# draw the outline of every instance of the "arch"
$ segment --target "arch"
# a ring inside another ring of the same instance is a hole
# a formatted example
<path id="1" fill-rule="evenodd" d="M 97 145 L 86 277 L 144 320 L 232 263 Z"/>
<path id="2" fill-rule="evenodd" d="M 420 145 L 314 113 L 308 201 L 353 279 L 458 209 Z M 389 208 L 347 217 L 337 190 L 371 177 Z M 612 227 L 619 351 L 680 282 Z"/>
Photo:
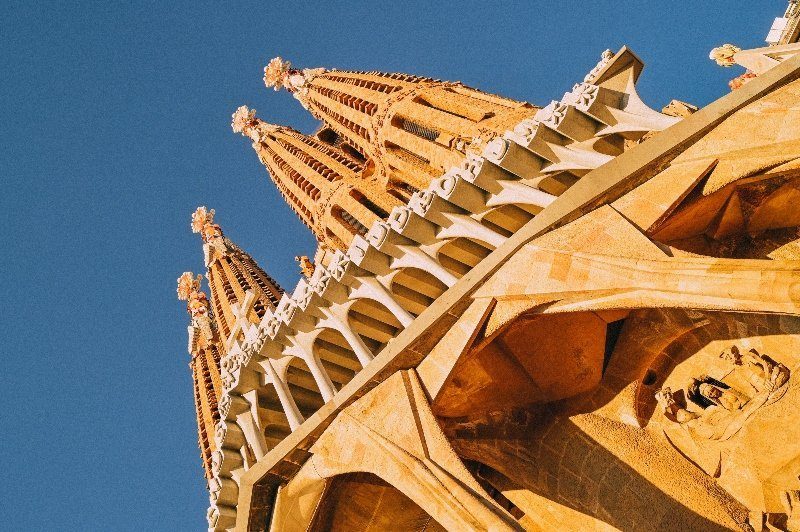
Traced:
<path id="1" fill-rule="evenodd" d="M 322 407 L 325 402 L 321 394 L 318 386 L 306 362 L 301 358 L 293 356 L 286 368 L 285 381 L 296 404 L 304 418 L 308 418 L 315 412 Z"/>
<path id="2" fill-rule="evenodd" d="M 357 189 L 352 189 L 350 192 L 350 196 L 364 207 L 370 211 L 379 218 L 386 219 L 389 217 L 389 213 L 380 206 L 371 200 L 360 191 Z"/>
<path id="3" fill-rule="evenodd" d="M 491 208 L 480 215 L 479 221 L 490 228 L 504 235 L 509 236 L 514 233 L 527 223 L 533 216 L 532 214 L 515 205 L 509 204 Z"/>
<path id="4" fill-rule="evenodd" d="M 383 347 L 404 328 L 391 311 L 384 305 L 376 300 L 364 298 L 356 301 L 349 307 L 347 316 L 349 325 L 354 332 L 359 335 L 374 355 L 381 351 Z"/>
<path id="5" fill-rule="evenodd" d="M 268 449 L 271 449 L 291 433 L 288 419 L 281 404 L 274 386 L 272 383 L 268 383 L 259 389 L 257 395 L 259 419 L 260 424 Z"/>
<path id="6" fill-rule="evenodd" d="M 333 383 L 339 389 L 348 383 L 362 367 L 357 357 L 348 342 L 340 332 L 334 329 L 326 327 L 320 330 L 312 345 L 313 356 L 317 357 Z"/>
<path id="7" fill-rule="evenodd" d="M 413 315 L 418 315 L 436 299 L 447 290 L 447 286 L 430 273 L 416 268 L 402 268 L 392 275 L 390 282 L 390 292 L 397 302 L 407 311 Z"/>
<path id="8" fill-rule="evenodd" d="M 336 221 L 349 232 L 353 235 L 365 235 L 369 229 L 360 222 L 351 214 L 338 205 L 334 205 L 331 210 L 331 214 Z"/>
<path id="9" fill-rule="evenodd" d="M 417 504 L 395 487 L 372 473 L 346 473 L 328 479 L 322 499 L 317 508 L 310 530 L 328 530 L 333 532 L 354 530 L 375 531 L 385 530 L 438 532 L 446 530 Z"/>
<path id="10" fill-rule="evenodd" d="M 442 266 L 455 275 L 460 277 L 465 274 L 491 253 L 491 249 L 476 240 L 460 237 L 449 240 L 443 243 L 437 250 L 436 259 Z"/>

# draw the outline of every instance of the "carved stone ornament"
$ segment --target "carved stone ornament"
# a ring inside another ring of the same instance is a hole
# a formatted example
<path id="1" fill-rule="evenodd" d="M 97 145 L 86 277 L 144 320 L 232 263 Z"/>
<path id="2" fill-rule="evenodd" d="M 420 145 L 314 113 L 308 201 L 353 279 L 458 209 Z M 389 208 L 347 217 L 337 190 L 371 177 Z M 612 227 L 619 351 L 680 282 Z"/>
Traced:
<path id="1" fill-rule="evenodd" d="M 235 133 L 241 133 L 245 132 L 245 129 L 253 125 L 255 121 L 255 109 L 250 109 L 246 106 L 241 106 L 233 113 L 231 125 L 232 129 Z"/>
<path id="2" fill-rule="evenodd" d="M 568 105 L 558 101 L 553 101 L 535 114 L 535 118 L 542 123 L 554 128 L 558 127 L 568 111 Z"/>
<path id="3" fill-rule="evenodd" d="M 502 138 L 496 138 L 489 142 L 484 150 L 483 155 L 488 158 L 495 160 L 501 160 L 507 153 L 509 146 L 509 141 Z"/>
<path id="4" fill-rule="evenodd" d="M 266 87 L 271 87 L 277 91 L 284 87 L 290 92 L 295 92 L 306 87 L 307 84 L 315 77 L 325 72 L 327 69 L 321 68 L 300 70 L 291 68 L 291 63 L 282 59 L 281 57 L 274 57 L 264 69 L 264 82 Z"/>
<path id="5" fill-rule="evenodd" d="M 751 81 L 757 77 L 756 73 L 749 71 L 745 72 L 745 73 L 730 80 L 728 84 L 731 90 L 738 90 L 747 83 Z"/>
<path id="6" fill-rule="evenodd" d="M 333 276 L 337 281 L 341 281 L 346 273 L 351 261 L 348 255 L 344 254 L 338 256 L 338 260 L 334 260 L 330 265 L 330 269 Z"/>
<path id="7" fill-rule="evenodd" d="M 301 273 L 304 277 L 309 278 L 313 276 L 315 270 L 315 266 L 308 256 L 303 255 L 301 256 L 295 256 L 295 259 L 298 263 L 300 267 Z"/>
<path id="8" fill-rule="evenodd" d="M 709 55 L 710 59 L 715 61 L 719 66 L 726 67 L 731 67 L 735 64 L 734 55 L 742 50 L 740 48 L 730 43 L 726 43 L 719 47 L 712 49 Z"/>
<path id="9" fill-rule="evenodd" d="M 703 375 L 693 380 L 686 390 L 686 407 L 677 403 L 676 396 L 669 388 L 664 388 L 655 394 L 665 416 L 674 423 L 686 426 L 692 436 L 710 440 L 724 441 L 734 436 L 757 410 L 778 400 L 787 392 L 790 375 L 790 369 L 753 349 L 745 353 L 741 352 L 737 346 L 732 346 L 719 356 L 734 366 L 727 376 L 738 378 L 738 382 L 746 382 L 751 386 L 749 390 L 737 389 L 725 382 Z M 691 402 L 695 411 L 688 410 Z"/>
<path id="10" fill-rule="evenodd" d="M 522 121 L 514 127 L 513 131 L 514 133 L 523 137 L 529 141 L 534 137 L 539 126 L 539 121 L 529 118 Z"/>
<path id="11" fill-rule="evenodd" d="M 222 232 L 220 226 L 213 223 L 215 213 L 214 209 L 208 210 L 205 206 L 201 206 L 196 209 L 192 216 L 191 226 L 193 233 L 200 233 L 204 242 L 210 242 L 222 237 Z"/>
<path id="12" fill-rule="evenodd" d="M 220 398 L 218 404 L 218 410 L 222 418 L 226 418 L 231 406 L 231 399 L 229 394 L 223 394 Z"/>
<path id="13" fill-rule="evenodd" d="M 588 109 L 596 99 L 599 91 L 599 87 L 589 83 L 579 83 L 574 85 L 572 91 L 565 96 L 564 103 L 571 104 L 577 108 L 583 110 Z"/>
<path id="14" fill-rule="evenodd" d="M 184 272 L 177 280 L 177 289 L 178 299 L 187 301 L 187 309 L 196 325 L 202 330 L 207 340 L 211 338 L 210 321 L 208 320 L 209 312 L 209 302 L 206 294 L 200 290 L 200 284 L 203 277 L 200 275 L 194 276 L 193 272 Z"/>
<path id="15" fill-rule="evenodd" d="M 607 49 L 601 54 L 601 58 L 597 65 L 584 77 L 584 82 L 589 83 L 593 83 L 602 69 L 609 63 L 614 56 L 614 54 L 611 50 Z"/>
<path id="16" fill-rule="evenodd" d="M 421 215 L 425 215 L 432 205 L 434 198 L 434 193 L 427 191 L 418 191 L 413 194 L 409 202 L 410 207 Z"/>
<path id="17" fill-rule="evenodd" d="M 219 511 L 216 505 L 213 504 L 209 506 L 206 516 L 209 526 L 209 529 L 215 529 L 217 524 L 219 520 Z"/>

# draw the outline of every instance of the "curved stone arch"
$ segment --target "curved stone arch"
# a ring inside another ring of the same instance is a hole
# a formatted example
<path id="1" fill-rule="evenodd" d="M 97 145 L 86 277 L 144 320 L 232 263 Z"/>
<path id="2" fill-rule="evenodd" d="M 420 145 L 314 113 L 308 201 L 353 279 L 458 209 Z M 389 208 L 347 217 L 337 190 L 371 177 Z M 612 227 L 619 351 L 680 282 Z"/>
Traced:
<path id="1" fill-rule="evenodd" d="M 526 210 L 512 204 L 507 204 L 491 208 L 479 215 L 478 219 L 481 223 L 502 234 L 509 236 L 517 231 L 531 219 L 534 218 L 532 214 Z"/>
<path id="2" fill-rule="evenodd" d="M 382 303 L 374 299 L 363 298 L 354 301 L 348 306 L 347 315 L 348 324 L 354 332 L 358 334 L 375 356 L 384 346 L 402 330 L 403 326 L 392 312 Z"/>
<path id="3" fill-rule="evenodd" d="M 413 315 L 418 315 L 447 290 L 447 286 L 430 273 L 420 269 L 408 267 L 396 270 L 386 279 L 391 295 L 405 310 Z"/>
<path id="4" fill-rule="evenodd" d="M 590 146 L 592 150 L 601 154 L 615 157 L 621 154 L 625 149 L 625 138 L 618 134 L 608 134 L 593 139 Z"/>
<path id="5" fill-rule="evenodd" d="M 372 473 L 364 472 L 344 473 L 325 479 L 325 488 L 320 501 L 316 506 L 310 530 L 346 530 L 358 529 L 369 523 L 369 528 L 377 530 L 423 530 L 433 532 L 444 532 L 444 528 L 428 513 L 396 487 Z"/>
<path id="6" fill-rule="evenodd" d="M 259 388 L 258 393 L 259 412 L 261 424 L 261 428 L 266 442 L 269 449 L 271 449 L 291 433 L 291 429 L 289 423 L 288 418 L 280 402 L 277 392 L 273 383 L 268 382 Z"/>
<path id="7" fill-rule="evenodd" d="M 332 327 L 323 327 L 316 330 L 317 334 L 312 344 L 312 355 L 317 357 L 335 386 L 339 389 L 350 381 L 362 367 L 352 347 L 340 331 Z"/>
<path id="8" fill-rule="evenodd" d="M 322 407 L 325 401 L 318 385 L 307 362 L 302 358 L 298 356 L 291 356 L 291 360 L 287 364 L 281 377 L 287 385 L 292 396 L 297 406 L 304 418 L 308 418 L 315 412 Z"/>
<path id="9" fill-rule="evenodd" d="M 458 237 L 453 238 L 441 243 L 436 250 L 436 259 L 442 266 L 455 275 L 461 277 L 474 267 L 493 251 L 487 245 L 470 238 Z"/>

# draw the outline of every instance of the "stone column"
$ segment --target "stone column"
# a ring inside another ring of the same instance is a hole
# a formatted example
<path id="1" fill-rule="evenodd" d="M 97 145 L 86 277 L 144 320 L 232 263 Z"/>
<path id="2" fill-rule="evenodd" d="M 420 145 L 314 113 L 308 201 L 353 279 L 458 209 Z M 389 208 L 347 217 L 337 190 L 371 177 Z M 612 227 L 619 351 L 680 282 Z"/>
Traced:
<path id="1" fill-rule="evenodd" d="M 267 373 L 268 380 L 273 383 L 280 402 L 285 413 L 291 430 L 295 431 L 304 420 L 291 394 L 289 388 L 285 381 L 281 379 L 276 369 L 273 365 L 273 360 L 269 359 L 261 363 Z"/>

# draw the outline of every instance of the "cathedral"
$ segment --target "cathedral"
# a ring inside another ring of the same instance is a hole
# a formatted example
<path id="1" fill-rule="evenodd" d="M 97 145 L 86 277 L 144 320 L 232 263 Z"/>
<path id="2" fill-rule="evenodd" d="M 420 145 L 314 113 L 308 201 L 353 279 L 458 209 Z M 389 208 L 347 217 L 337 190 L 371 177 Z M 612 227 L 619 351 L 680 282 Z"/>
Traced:
<path id="1" fill-rule="evenodd" d="M 643 62 L 631 48 L 603 52 L 597 65 L 567 93 L 542 106 L 517 101 L 452 82 L 406 74 L 298 67 L 277 56 L 263 69 L 266 87 L 288 91 L 321 125 L 313 136 L 270 122 L 243 105 L 232 116 L 232 131 L 247 138 L 274 186 L 319 243 L 314 257 L 298 256 L 301 275 L 296 287 L 282 287 L 235 243 L 235 228 L 224 226 L 225 215 L 201 205 L 190 220 L 202 243 L 206 272 L 180 275 L 177 293 L 189 312 L 188 342 L 202 466 L 209 493 L 208 531 L 343 531 L 800 530 L 800 41 L 800 1 L 791 0 L 784 16 L 777 18 L 762 48 L 744 50 L 730 43 L 712 50 L 709 58 L 732 71 L 731 91 L 703 108 L 675 100 L 660 111 L 649 107 L 636 93 Z"/>

